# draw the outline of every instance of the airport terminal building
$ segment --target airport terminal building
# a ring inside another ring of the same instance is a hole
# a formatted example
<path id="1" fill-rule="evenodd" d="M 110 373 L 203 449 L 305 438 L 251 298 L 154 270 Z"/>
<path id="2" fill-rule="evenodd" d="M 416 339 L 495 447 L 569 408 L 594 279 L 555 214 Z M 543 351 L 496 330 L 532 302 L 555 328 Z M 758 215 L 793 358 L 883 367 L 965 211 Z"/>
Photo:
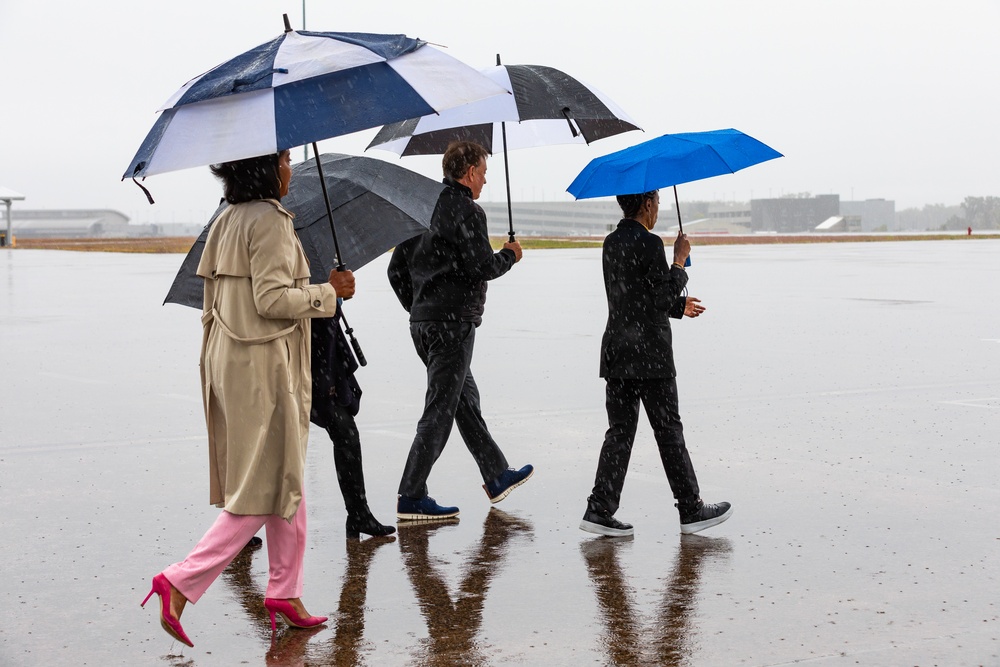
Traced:
<path id="1" fill-rule="evenodd" d="M 695 234 L 743 234 L 766 233 L 791 234 L 814 232 L 862 232 L 897 231 L 894 202 L 890 200 L 841 201 L 839 195 L 818 195 L 760 199 L 743 202 L 681 202 L 681 213 L 685 231 Z M 127 215 L 109 209 L 47 210 L 16 209 L 12 216 L 14 238 L 109 238 L 171 236 L 198 236 L 207 220 L 170 224 L 130 224 Z M 514 232 L 520 236 L 553 237 L 603 237 L 615 229 L 622 213 L 613 198 L 597 200 L 552 202 L 516 202 L 512 204 Z M 508 203 L 479 201 L 487 215 L 489 235 L 497 237 L 507 236 L 508 224 Z M 673 201 L 663 198 L 656 232 L 665 236 L 676 234 L 677 214 Z"/>

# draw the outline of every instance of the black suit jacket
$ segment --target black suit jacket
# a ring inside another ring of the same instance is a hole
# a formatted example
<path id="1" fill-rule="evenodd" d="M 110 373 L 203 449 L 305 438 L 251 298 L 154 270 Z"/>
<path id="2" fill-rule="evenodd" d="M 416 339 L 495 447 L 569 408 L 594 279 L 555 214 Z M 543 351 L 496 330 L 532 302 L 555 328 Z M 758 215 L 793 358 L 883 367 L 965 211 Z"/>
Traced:
<path id="1" fill-rule="evenodd" d="M 682 294 L 687 281 L 686 271 L 668 264 L 662 238 L 650 232 L 635 220 L 622 219 L 616 230 L 607 236 L 603 245 L 603 272 L 609 312 L 601 349 L 600 377 L 607 378 L 650 379 L 675 377 L 669 317 L 679 318 L 683 316 L 685 299 Z"/>

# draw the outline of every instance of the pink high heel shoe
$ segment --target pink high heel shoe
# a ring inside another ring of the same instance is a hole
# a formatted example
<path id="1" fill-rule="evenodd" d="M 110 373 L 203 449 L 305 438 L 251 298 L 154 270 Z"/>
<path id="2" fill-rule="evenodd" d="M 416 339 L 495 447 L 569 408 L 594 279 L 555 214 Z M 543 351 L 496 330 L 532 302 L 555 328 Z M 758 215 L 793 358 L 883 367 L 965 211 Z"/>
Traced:
<path id="1" fill-rule="evenodd" d="M 276 623 L 275 616 L 280 615 L 287 624 L 293 627 L 300 628 L 311 628 L 325 623 L 329 617 L 320 617 L 314 616 L 304 617 L 300 616 L 296 609 L 286 600 L 282 599 L 265 598 L 264 605 L 270 614 L 272 633 L 276 632 Z"/>
<path id="2" fill-rule="evenodd" d="M 141 604 L 142 608 L 154 593 L 159 594 L 160 602 L 160 620 L 162 628 L 175 639 L 193 648 L 193 644 L 184 631 L 178 619 L 173 617 L 170 610 L 171 596 L 171 584 L 162 573 L 153 577 L 151 590 Z"/>

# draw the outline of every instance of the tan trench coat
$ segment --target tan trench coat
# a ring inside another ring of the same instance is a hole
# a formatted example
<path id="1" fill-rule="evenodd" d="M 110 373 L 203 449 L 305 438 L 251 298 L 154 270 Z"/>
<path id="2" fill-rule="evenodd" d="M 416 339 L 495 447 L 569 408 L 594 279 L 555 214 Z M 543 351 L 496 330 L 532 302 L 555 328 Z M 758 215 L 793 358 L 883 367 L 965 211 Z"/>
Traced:
<path id="1" fill-rule="evenodd" d="M 292 225 L 292 215 L 275 200 L 262 200 L 231 206 L 215 221 L 209 233 L 197 272 L 204 280 L 203 335 L 201 359 L 203 398 L 208 430 L 210 475 L 210 502 L 236 515 L 276 514 L 290 520 L 301 501 L 311 402 L 310 317 L 331 317 L 336 311 L 336 290 L 329 284 L 309 285 L 310 267 Z"/>

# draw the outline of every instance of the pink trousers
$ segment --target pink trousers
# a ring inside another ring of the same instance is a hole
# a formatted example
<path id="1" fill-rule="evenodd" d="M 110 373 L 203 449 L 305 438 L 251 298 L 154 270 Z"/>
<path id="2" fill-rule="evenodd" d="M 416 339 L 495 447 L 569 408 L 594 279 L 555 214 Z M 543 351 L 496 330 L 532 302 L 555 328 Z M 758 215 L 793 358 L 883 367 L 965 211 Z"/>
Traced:
<path id="1" fill-rule="evenodd" d="M 169 566 L 162 572 L 168 581 L 190 601 L 195 604 L 209 587 L 262 526 L 266 527 L 266 540 L 269 563 L 269 580 L 266 592 L 267 598 L 284 599 L 301 597 L 303 581 L 303 563 L 306 541 L 306 505 L 304 491 L 303 497 L 291 523 L 276 515 L 235 515 L 224 510 L 184 561 Z"/>

